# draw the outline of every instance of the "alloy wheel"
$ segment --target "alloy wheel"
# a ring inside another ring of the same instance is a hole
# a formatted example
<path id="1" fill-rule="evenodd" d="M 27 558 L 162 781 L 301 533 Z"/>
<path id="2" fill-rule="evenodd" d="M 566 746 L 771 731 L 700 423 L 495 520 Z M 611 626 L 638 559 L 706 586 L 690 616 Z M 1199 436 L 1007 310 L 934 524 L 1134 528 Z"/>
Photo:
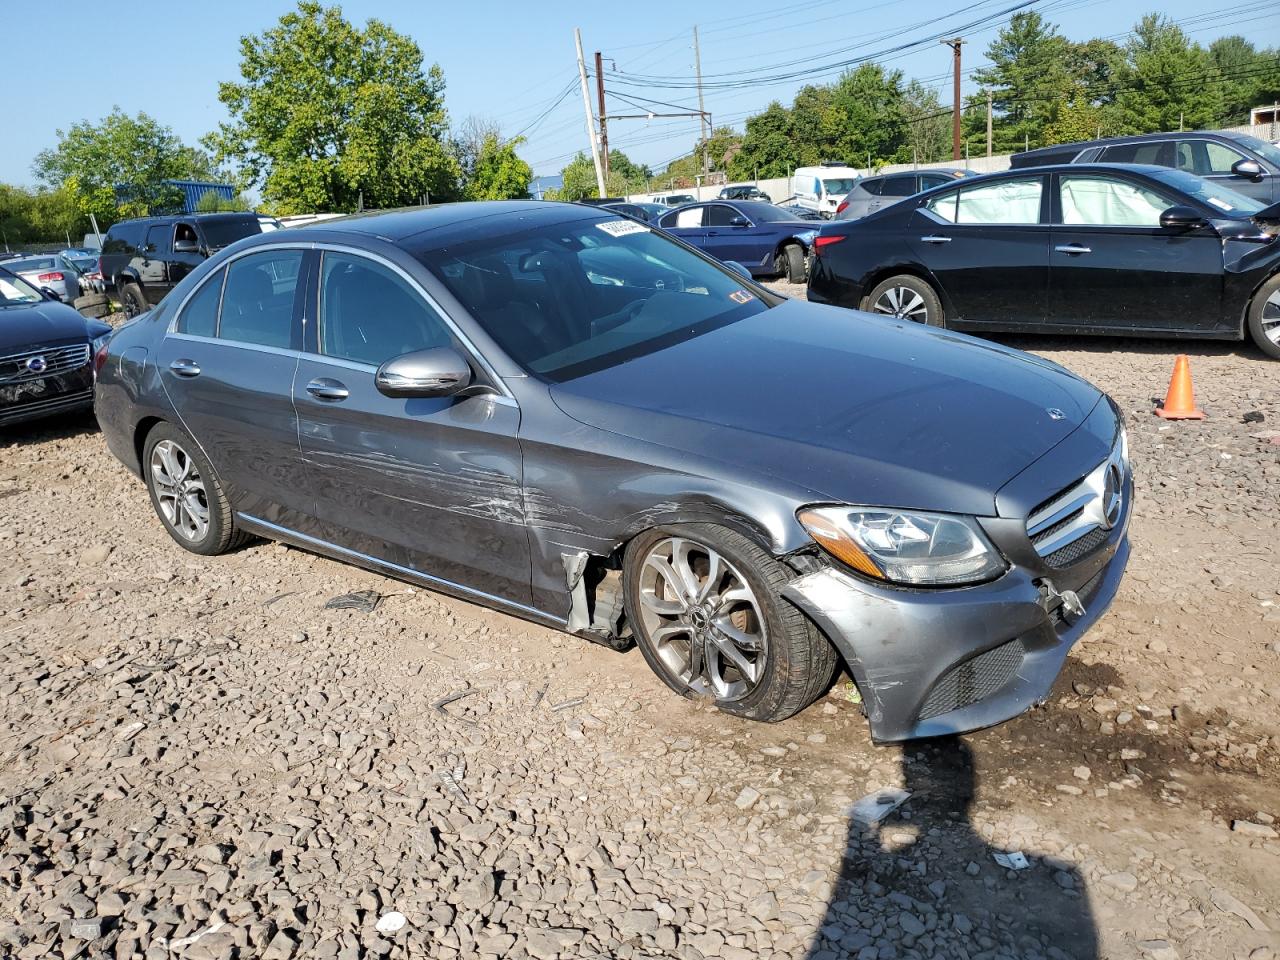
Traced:
<path id="1" fill-rule="evenodd" d="M 927 305 L 924 298 L 916 291 L 904 286 L 894 286 L 885 290 L 873 305 L 874 312 L 919 322 L 926 322 L 928 315 Z"/>
<path id="2" fill-rule="evenodd" d="M 1263 334 L 1273 343 L 1280 346 L 1280 290 L 1275 290 L 1264 304 L 1259 323 Z"/>
<path id="3" fill-rule="evenodd" d="M 711 695 L 722 701 L 738 701 L 752 692 L 763 680 L 768 652 L 767 630 L 760 605 L 746 579 L 731 563 L 710 548 L 688 539 L 668 536 L 653 546 L 645 557 L 639 578 L 640 617 L 655 654 L 668 671 L 696 693 Z"/>
<path id="4" fill-rule="evenodd" d="M 150 477 L 161 512 L 168 524 L 185 539 L 194 542 L 203 540 L 209 530 L 209 506 L 205 485 L 195 463 L 184 449 L 172 440 L 165 439 L 156 444 L 152 451 L 150 462 Z"/>

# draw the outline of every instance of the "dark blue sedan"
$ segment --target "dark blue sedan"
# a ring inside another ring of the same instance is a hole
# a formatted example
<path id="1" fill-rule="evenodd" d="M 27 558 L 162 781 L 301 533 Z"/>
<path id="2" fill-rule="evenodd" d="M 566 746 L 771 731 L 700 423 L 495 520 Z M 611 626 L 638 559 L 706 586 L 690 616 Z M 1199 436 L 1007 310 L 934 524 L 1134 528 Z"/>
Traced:
<path id="1" fill-rule="evenodd" d="M 807 255 L 817 230 L 813 223 L 804 221 L 788 211 L 768 203 L 753 201 L 712 201 L 683 206 L 662 217 L 658 225 L 667 232 L 705 250 L 709 254 L 723 261 L 740 263 L 755 276 L 785 275 L 789 282 L 805 283 Z"/>

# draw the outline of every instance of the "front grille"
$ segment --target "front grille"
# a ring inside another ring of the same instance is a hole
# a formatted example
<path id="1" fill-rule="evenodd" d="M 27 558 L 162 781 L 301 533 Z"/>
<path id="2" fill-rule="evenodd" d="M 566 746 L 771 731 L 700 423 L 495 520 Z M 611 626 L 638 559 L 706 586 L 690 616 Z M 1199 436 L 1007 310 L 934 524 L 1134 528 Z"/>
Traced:
<path id="1" fill-rule="evenodd" d="M 0 404 L 0 424 L 29 420 L 71 409 L 91 406 L 94 401 L 94 392 L 91 388 L 25 402 L 13 404 Z"/>
<path id="2" fill-rule="evenodd" d="M 1034 548 L 1050 567 L 1063 568 L 1080 561 L 1102 546 L 1108 538 L 1109 530 L 1119 521 L 1124 509 L 1125 478 L 1127 470 L 1120 444 L 1116 443 L 1110 456 L 1087 475 L 1048 499 L 1034 509 L 1026 521 L 1026 532 Z"/>
<path id="3" fill-rule="evenodd" d="M 88 343 L 67 346 L 56 347 L 45 350 L 28 350 L 21 353 L 0 357 L 0 383 L 13 383 L 71 371 L 89 363 L 90 347 Z M 37 358 L 43 361 L 43 366 L 38 369 L 31 369 L 30 362 Z"/>
<path id="4" fill-rule="evenodd" d="M 1013 677 L 1022 662 L 1025 650 L 1021 639 L 1016 639 L 978 655 L 951 669 L 936 683 L 920 710 L 919 720 L 927 720 L 978 702 L 1000 689 Z"/>

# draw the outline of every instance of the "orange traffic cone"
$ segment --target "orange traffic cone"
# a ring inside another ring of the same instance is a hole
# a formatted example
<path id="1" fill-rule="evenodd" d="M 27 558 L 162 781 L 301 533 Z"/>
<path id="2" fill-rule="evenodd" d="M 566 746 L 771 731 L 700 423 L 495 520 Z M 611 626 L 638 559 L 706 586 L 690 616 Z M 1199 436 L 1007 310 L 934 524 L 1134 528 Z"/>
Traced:
<path id="1" fill-rule="evenodd" d="M 1189 360 L 1188 355 L 1177 355 L 1173 373 L 1164 403 L 1155 410 L 1156 415 L 1167 420 L 1184 419 L 1204 420 L 1206 416 L 1195 404 Z"/>

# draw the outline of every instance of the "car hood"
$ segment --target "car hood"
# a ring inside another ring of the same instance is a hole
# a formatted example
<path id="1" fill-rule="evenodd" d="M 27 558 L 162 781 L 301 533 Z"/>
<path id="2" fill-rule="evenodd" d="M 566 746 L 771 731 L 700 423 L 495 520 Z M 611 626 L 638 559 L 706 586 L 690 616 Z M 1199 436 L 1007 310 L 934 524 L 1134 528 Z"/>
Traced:
<path id="1" fill-rule="evenodd" d="M 44 301 L 39 303 L 0 307 L 0 356 L 18 352 L 26 348 L 86 339 L 94 335 L 85 319 L 74 309 L 66 304 Z M 105 325 L 94 322 L 94 327 L 110 328 Z"/>
<path id="2" fill-rule="evenodd" d="M 552 387 L 553 400 L 570 417 L 600 429 L 660 445 L 756 475 L 778 478 L 793 492 L 817 500 L 995 516 L 995 491 L 1083 424 L 1103 395 L 1094 386 L 1048 361 L 964 335 L 862 313 L 794 300 L 679 344 Z"/>

